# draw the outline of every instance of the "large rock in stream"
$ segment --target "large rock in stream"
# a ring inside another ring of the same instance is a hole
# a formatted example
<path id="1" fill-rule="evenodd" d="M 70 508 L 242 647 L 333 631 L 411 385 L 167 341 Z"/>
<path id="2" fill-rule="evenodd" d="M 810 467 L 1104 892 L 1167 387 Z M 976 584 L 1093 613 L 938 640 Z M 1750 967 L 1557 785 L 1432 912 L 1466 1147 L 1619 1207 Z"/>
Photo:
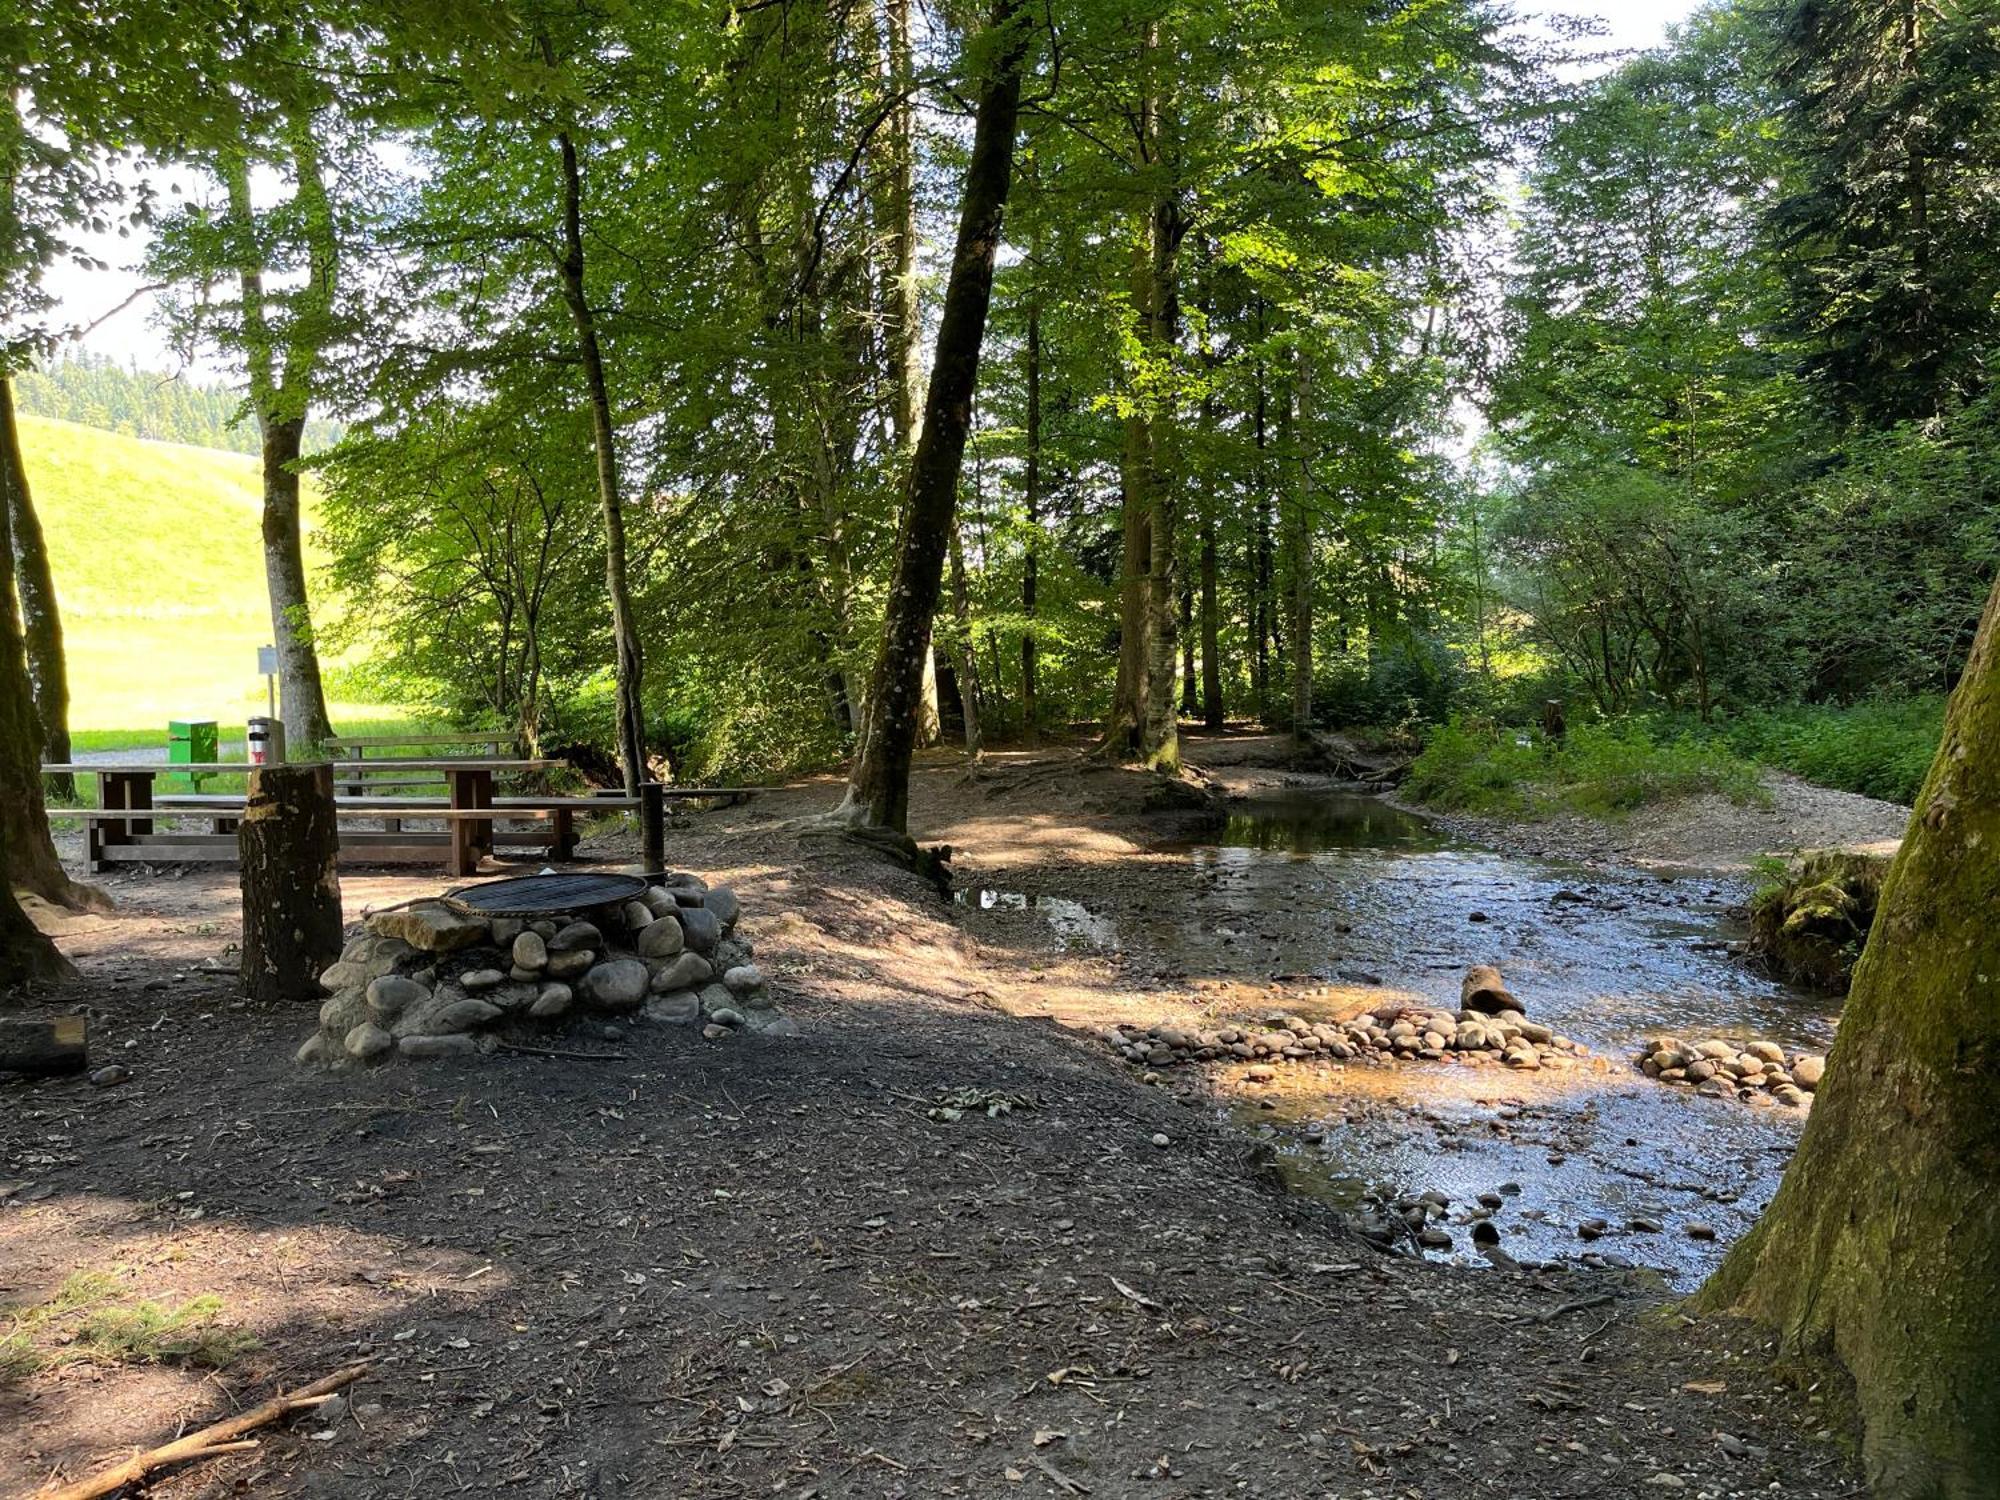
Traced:
<path id="1" fill-rule="evenodd" d="M 1752 901 L 1751 951 L 1763 959 L 1777 976 L 1789 982 L 1836 993 L 1845 993 L 1873 921 L 1881 887 L 1892 856 L 1848 848 L 1810 851 L 1791 863 L 1780 881 L 1759 891 Z"/>

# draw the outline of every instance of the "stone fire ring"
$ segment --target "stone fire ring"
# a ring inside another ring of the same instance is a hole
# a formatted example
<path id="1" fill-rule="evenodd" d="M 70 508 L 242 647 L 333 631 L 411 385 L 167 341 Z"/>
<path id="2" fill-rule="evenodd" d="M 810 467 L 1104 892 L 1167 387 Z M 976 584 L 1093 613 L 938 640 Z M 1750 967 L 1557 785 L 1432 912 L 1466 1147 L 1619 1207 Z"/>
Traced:
<path id="1" fill-rule="evenodd" d="M 739 1031 L 792 1035 L 797 1025 L 779 1012 L 764 972 L 753 963 L 750 943 L 734 935 L 741 905 L 733 891 L 682 872 L 648 876 L 554 873 L 484 882 L 372 915 L 319 982 L 327 992 L 316 1031 L 298 1050 L 299 1063 L 334 1067 L 483 1054 L 577 1028 L 600 1038 L 621 1033 L 610 1020 L 701 1027 L 704 1037 L 719 1041 Z"/>

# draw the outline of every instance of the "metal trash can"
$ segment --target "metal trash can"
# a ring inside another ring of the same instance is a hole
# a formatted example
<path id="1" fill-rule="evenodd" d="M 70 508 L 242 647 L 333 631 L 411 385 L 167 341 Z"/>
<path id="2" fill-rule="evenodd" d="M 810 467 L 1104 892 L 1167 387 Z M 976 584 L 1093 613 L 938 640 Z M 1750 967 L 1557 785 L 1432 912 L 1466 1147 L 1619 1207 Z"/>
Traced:
<path id="1" fill-rule="evenodd" d="M 247 757 L 251 764 L 262 765 L 283 764 L 285 759 L 284 725 L 280 719 L 256 715 L 248 720 L 246 729 Z"/>
<path id="2" fill-rule="evenodd" d="M 218 735 L 215 721 L 169 721 L 167 756 L 169 767 L 215 763 L 218 758 Z M 198 791 L 202 777 L 199 773 L 184 773 Z"/>

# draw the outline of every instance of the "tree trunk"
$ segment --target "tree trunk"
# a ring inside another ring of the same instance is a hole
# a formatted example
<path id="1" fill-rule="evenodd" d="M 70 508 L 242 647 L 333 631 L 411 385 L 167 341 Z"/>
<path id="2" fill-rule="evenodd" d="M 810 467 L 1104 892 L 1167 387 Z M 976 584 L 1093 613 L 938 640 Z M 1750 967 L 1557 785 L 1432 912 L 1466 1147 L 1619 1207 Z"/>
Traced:
<path id="1" fill-rule="evenodd" d="M 1193 584 L 1184 576 L 1181 582 L 1178 627 L 1181 645 L 1179 712 L 1190 717 L 1198 713 L 1196 645 Z"/>
<path id="2" fill-rule="evenodd" d="M 0 997 L 27 984 L 56 982 L 75 977 L 75 971 L 50 939 L 35 926 L 21 906 L 10 885 L 0 880 Z"/>
<path id="3" fill-rule="evenodd" d="M 252 769 L 238 834 L 243 912 L 241 975 L 244 994 L 257 1002 L 317 1003 L 319 975 L 339 958 L 343 943 L 341 895 L 336 869 L 338 835 L 331 766 L 322 763 L 275 765 Z"/>
<path id="4" fill-rule="evenodd" d="M 10 891 L 22 889 L 75 910 L 109 905 L 100 892 L 69 880 L 56 853 L 46 815 L 40 769 L 45 740 L 34 702 L 20 617 L 14 605 L 16 586 L 12 532 L 14 465 L 10 448 L 0 447 L 0 477 L 8 492 L 0 497 L 0 884 L 10 893 L 0 904 L 0 984 L 11 974 L 17 978 L 48 977 L 67 968 L 54 948 L 28 921 L 13 899 Z"/>
<path id="5" fill-rule="evenodd" d="M 33 504 L 19 439 L 11 377 L 0 374 L 0 468 L 4 468 L 4 502 L 10 506 L 11 542 L 16 568 L 15 583 L 20 606 L 28 670 L 36 709 L 43 731 L 42 755 L 45 760 L 62 764 L 72 759 L 68 722 L 69 691 L 59 606 L 42 529 Z M 52 796 L 75 799 L 75 776 L 65 773 L 46 778 Z"/>
<path id="6" fill-rule="evenodd" d="M 1291 730 L 1298 739 L 1309 739 L 1312 733 L 1313 656 L 1311 642 L 1312 604 L 1312 534 L 1310 468 L 1297 440 L 1298 404 L 1305 384 L 1302 376 L 1286 394 L 1280 417 L 1283 427 L 1280 444 L 1288 469 L 1292 469 L 1291 481 L 1283 486 L 1280 503 L 1287 502 L 1285 522 L 1291 617 Z"/>
<path id="7" fill-rule="evenodd" d="M 619 749 L 625 796 L 634 797 L 646 775 L 643 694 L 643 653 L 629 590 L 626 543 L 613 420 L 595 314 L 586 292 L 579 157 L 569 133 L 558 134 L 562 176 L 563 255 L 557 261 L 564 295 L 575 326 L 591 411 L 597 476 L 606 545 L 606 578 L 614 639 Z"/>
<path id="8" fill-rule="evenodd" d="M 1021 594 L 1025 623 L 1022 640 L 1022 696 L 1023 740 L 1029 747 L 1041 742 L 1038 701 L 1036 615 L 1037 607 L 1041 485 L 1041 348 L 1039 302 L 1029 303 L 1026 339 L 1026 414 L 1024 488 L 1027 535 Z"/>
<path id="9" fill-rule="evenodd" d="M 304 417 L 276 418 L 261 413 L 263 489 L 262 537 L 273 634 L 279 664 L 279 705 L 290 753 L 308 756 L 333 733 L 327 712 L 307 599 L 307 582 L 303 557 L 299 478 L 296 465 L 301 453 Z"/>
<path id="10" fill-rule="evenodd" d="M 973 144 L 964 179 L 959 222 L 921 430 L 905 486 L 895 568 L 871 689 L 865 739 L 837 820 L 906 834 L 910 765 L 930 631 L 942 580 L 992 288 L 1003 211 L 1010 184 L 1026 41 L 1014 24 L 1021 0 L 996 0 L 988 28 L 998 42 L 976 106 Z"/>
<path id="11" fill-rule="evenodd" d="M 921 373 L 917 366 L 920 326 L 916 261 L 918 231 L 914 185 L 916 147 L 910 28 L 910 0 L 882 0 L 880 69 L 886 93 L 892 97 L 886 122 L 882 188 L 876 200 L 877 235 L 881 248 L 880 293 L 892 436 L 897 455 L 909 455 L 916 444 L 922 413 Z"/>
<path id="12" fill-rule="evenodd" d="M 953 602 L 953 637 L 957 683 L 964 725 L 964 743 L 968 754 L 976 759 L 984 751 L 979 709 L 980 685 L 972 630 L 968 583 L 962 541 L 955 523 L 950 536 L 949 561 Z"/>
<path id="13" fill-rule="evenodd" d="M 1254 534 L 1252 540 L 1252 625 L 1254 645 L 1252 668 L 1253 690 L 1259 722 L 1267 725 L 1273 720 L 1270 687 L 1272 619 L 1272 552 L 1268 489 L 1270 478 L 1266 457 L 1267 437 L 1267 394 L 1264 363 L 1257 363 L 1253 422 L 1256 453 L 1254 491 Z"/>
<path id="14" fill-rule="evenodd" d="M 1201 535 L 1200 575 L 1201 599 L 1202 714 L 1205 726 L 1212 731 L 1222 731 L 1226 722 L 1221 673 L 1221 655 L 1219 643 L 1220 615 L 1218 595 L 1218 555 L 1216 523 L 1212 513 L 1204 517 Z"/>
<path id="15" fill-rule="evenodd" d="M 1863 1456 L 1871 1493 L 1880 1500 L 1969 1500 L 1990 1495 L 2000 1467 L 2000 1110 L 2000 926 L 1992 918 L 2000 899 L 2000 586 L 1995 587 L 1947 715 L 1943 738 L 1881 897 L 1810 1118 L 1774 1202 L 1701 1291 L 1698 1306 L 1748 1315 L 1776 1328 L 1790 1351 L 1830 1347 L 1853 1377 L 1864 1428 Z"/>
<path id="16" fill-rule="evenodd" d="M 1119 683 L 1105 739 L 1105 748 L 1155 770 L 1179 766 L 1178 732 L 1177 500 L 1169 453 L 1173 417 L 1165 400 L 1139 392 L 1126 422 L 1124 469 L 1125 539 Z M 1171 362 L 1178 335 L 1178 251 L 1185 226 L 1171 191 L 1162 191 L 1148 210 L 1134 251 L 1133 292 L 1139 339 L 1150 362 Z M 1140 103 L 1138 130 L 1146 165 L 1164 171 L 1163 110 L 1155 78 Z M 1160 68 L 1163 54 L 1156 24 L 1148 29 L 1144 45 L 1149 67 Z"/>
<path id="17" fill-rule="evenodd" d="M 298 295 L 302 315 L 292 334 L 281 375 L 277 366 L 278 336 L 268 324 L 264 302 L 264 262 L 256 239 L 248 163 L 240 156 L 220 164 L 231 208 L 232 230 L 242 238 L 238 274 L 241 293 L 242 339 L 249 376 L 251 399 L 261 434 L 263 506 L 261 527 L 273 637 L 279 665 L 279 709 L 289 747 L 305 755 L 331 735 L 311 621 L 303 556 L 297 461 L 320 352 L 317 329 L 305 328 L 327 312 L 337 268 L 331 219 L 310 120 L 286 123 L 292 144 L 297 191 L 294 203 L 305 223 L 309 245 L 308 281 Z"/>

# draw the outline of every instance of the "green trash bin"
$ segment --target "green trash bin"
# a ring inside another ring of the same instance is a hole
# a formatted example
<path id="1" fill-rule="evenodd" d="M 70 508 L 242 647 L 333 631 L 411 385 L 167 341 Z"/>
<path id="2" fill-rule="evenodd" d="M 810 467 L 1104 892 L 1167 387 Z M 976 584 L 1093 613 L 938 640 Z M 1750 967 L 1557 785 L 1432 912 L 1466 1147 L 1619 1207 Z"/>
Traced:
<path id="1" fill-rule="evenodd" d="M 218 759 L 218 728 L 214 721 L 169 721 L 168 763 L 171 767 L 215 763 Z M 195 791 L 199 790 L 202 777 L 199 773 L 185 773 Z"/>

